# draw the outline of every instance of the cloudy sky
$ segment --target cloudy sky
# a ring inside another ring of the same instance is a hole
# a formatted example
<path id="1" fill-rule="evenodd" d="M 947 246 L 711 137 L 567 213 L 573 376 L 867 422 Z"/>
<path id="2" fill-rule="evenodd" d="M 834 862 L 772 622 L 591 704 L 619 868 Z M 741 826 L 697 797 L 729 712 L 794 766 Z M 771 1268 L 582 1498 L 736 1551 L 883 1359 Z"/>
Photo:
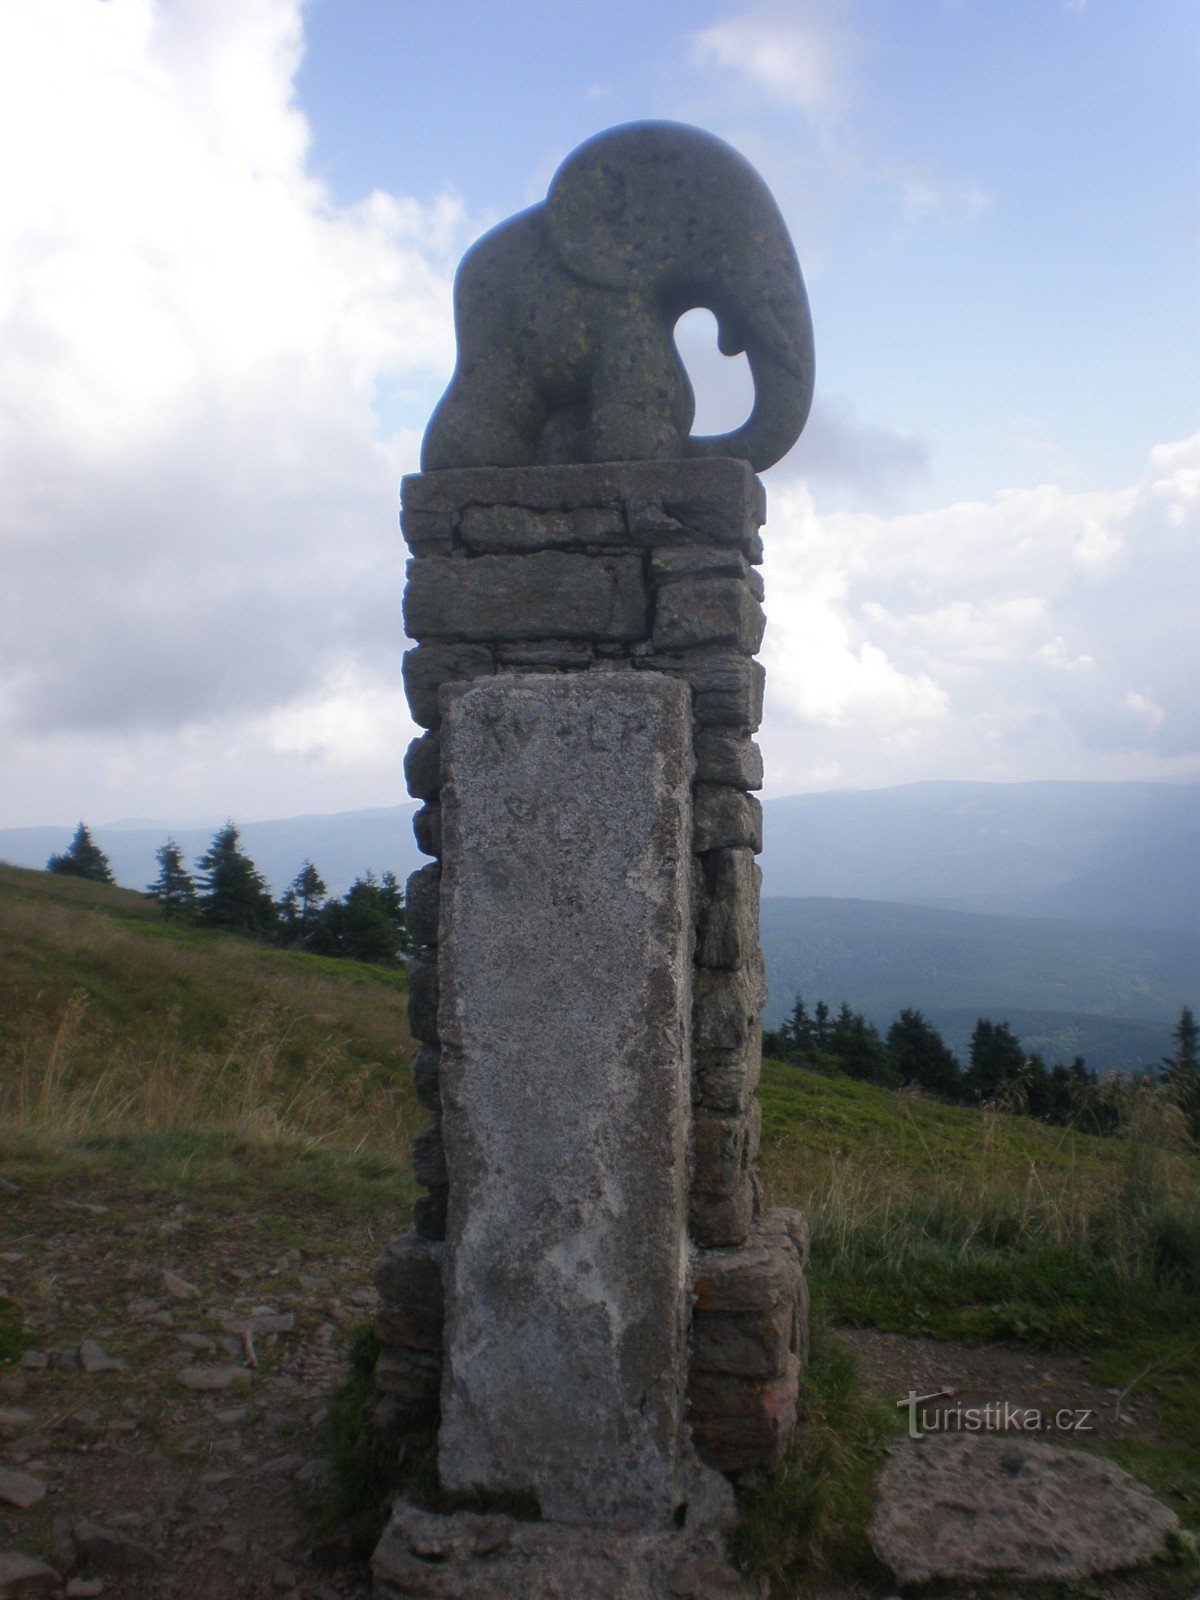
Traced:
<path id="1" fill-rule="evenodd" d="M 789 220 L 809 285 L 817 338 L 818 396 L 805 438 L 768 476 L 768 793 L 939 779 L 1174 778 L 1199 776 L 1196 634 L 1200 485 L 1196 58 L 1200 18 L 1190 0 L 797 0 L 751 6 L 678 0 L 4 0 L 0 15 L 0 722 L 0 825 L 126 818 L 241 820 L 398 803 L 409 724 L 399 686 L 404 549 L 395 524 L 396 487 L 454 362 L 449 286 L 462 249 L 490 224 L 541 197 L 558 161 L 595 130 L 639 116 L 701 123 L 738 146 L 764 173 Z M 695 313 L 680 335 L 699 390 L 701 432 L 734 425 L 748 404 L 745 372 L 714 353 L 712 325 Z"/>

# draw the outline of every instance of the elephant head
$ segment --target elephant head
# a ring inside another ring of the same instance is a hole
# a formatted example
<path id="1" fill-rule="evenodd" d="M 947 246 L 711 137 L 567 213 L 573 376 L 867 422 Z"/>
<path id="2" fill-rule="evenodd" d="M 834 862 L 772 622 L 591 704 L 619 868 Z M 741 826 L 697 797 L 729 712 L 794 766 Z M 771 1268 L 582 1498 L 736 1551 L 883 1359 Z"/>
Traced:
<path id="1" fill-rule="evenodd" d="M 455 287 L 459 361 L 454 380 L 428 427 L 422 467 L 523 465 L 530 462 L 728 456 L 746 459 L 757 472 L 775 463 L 796 442 L 807 418 L 813 391 L 813 339 L 803 277 L 785 224 L 763 180 L 731 146 L 699 129 L 671 122 L 639 122 L 611 129 L 582 144 L 557 170 L 545 201 L 492 230 L 464 258 Z M 755 388 L 754 411 L 742 427 L 717 437 L 690 436 L 695 400 L 673 340 L 678 317 L 699 306 L 716 314 L 723 354 L 746 353 Z"/>

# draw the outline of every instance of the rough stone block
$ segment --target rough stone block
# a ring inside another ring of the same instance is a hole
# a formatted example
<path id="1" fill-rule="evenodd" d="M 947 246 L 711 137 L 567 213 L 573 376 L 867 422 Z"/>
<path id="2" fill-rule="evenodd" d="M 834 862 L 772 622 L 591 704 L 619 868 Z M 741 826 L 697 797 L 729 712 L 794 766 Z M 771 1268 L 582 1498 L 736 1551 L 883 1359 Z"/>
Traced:
<path id="1" fill-rule="evenodd" d="M 379 1326 L 382 1343 L 441 1353 L 444 1301 L 442 1278 L 442 1245 L 409 1233 L 387 1247 L 376 1261 L 373 1280 L 383 1302 L 379 1315 L 385 1321 Z"/>
<path id="2" fill-rule="evenodd" d="M 409 794 L 414 798 L 424 800 L 436 798 L 440 787 L 440 743 L 436 732 L 426 732 L 411 742 L 405 755 L 404 764 L 405 779 Z"/>
<path id="3" fill-rule="evenodd" d="M 633 641 L 647 637 L 646 600 L 641 558 L 637 555 L 600 557 L 544 551 L 522 556 L 431 557 L 410 563 L 404 601 L 405 627 L 410 636 L 422 642 L 430 640 L 533 640 L 546 638 Z"/>
<path id="4" fill-rule="evenodd" d="M 693 943 L 690 887 L 691 731 L 687 692 L 667 678 L 626 672 L 535 677 L 506 675 L 469 688 L 447 706 L 443 728 L 446 861 L 442 882 L 441 936 L 444 1138 L 450 1177 L 446 1339 L 439 1468 L 449 1488 L 532 1489 L 548 1517 L 571 1521 L 639 1520 L 668 1525 L 678 1501 L 687 1436 L 679 1429 L 686 1368 L 684 1259 L 687 1026 Z"/>
<path id="5" fill-rule="evenodd" d="M 436 952 L 423 952 L 410 958 L 407 964 L 409 1026 L 413 1039 L 429 1045 L 438 1045 L 438 969 Z"/>
<path id="6" fill-rule="evenodd" d="M 726 1312 L 697 1312 L 693 1320 L 691 1370 L 770 1379 L 786 1375 L 793 1351 L 795 1306 L 789 1303 L 781 1304 L 753 1316 Z"/>
<path id="7" fill-rule="evenodd" d="M 720 784 L 743 790 L 756 790 L 762 787 L 764 774 L 762 754 L 757 745 L 748 736 L 730 729 L 718 727 L 698 727 L 695 733 L 696 782 Z"/>
<path id="8" fill-rule="evenodd" d="M 375 1382 L 377 1390 L 399 1403 L 392 1411 L 393 1420 L 403 1432 L 436 1415 L 442 1376 L 442 1358 L 438 1353 L 385 1344 L 377 1358 L 375 1372 Z"/>
<path id="9" fill-rule="evenodd" d="M 422 853 L 440 858 L 442 848 L 441 831 L 441 808 L 437 802 L 427 802 L 414 813 L 412 821 L 413 832 L 418 848 Z"/>
<path id="10" fill-rule="evenodd" d="M 754 1202 L 752 1186 L 747 1175 L 743 1176 L 730 1195 L 710 1195 L 693 1192 L 689 1197 L 689 1232 L 694 1243 L 701 1248 L 739 1247 L 749 1236 L 754 1218 Z"/>
<path id="11" fill-rule="evenodd" d="M 691 1186 L 692 1194 L 723 1197 L 731 1195 L 742 1179 L 745 1165 L 746 1122 L 743 1116 L 723 1116 L 702 1110 L 697 1112 L 693 1124 L 693 1160 Z"/>
<path id="12" fill-rule="evenodd" d="M 472 680 L 493 673 L 495 664 L 492 651 L 484 645 L 455 642 L 420 645 L 406 652 L 402 662 L 402 675 L 409 707 L 414 720 L 420 727 L 435 729 L 440 718 L 439 691 L 445 684 Z"/>
<path id="13" fill-rule="evenodd" d="M 696 1104 L 714 1111 L 739 1114 L 744 1111 L 757 1087 L 761 1071 L 761 1024 L 757 1024 L 751 1031 L 745 1043 L 738 1048 L 696 1050 L 693 1062 L 693 1097 Z"/>
<path id="14" fill-rule="evenodd" d="M 485 505 L 474 504 L 464 507 L 459 526 L 460 541 L 470 550 L 480 553 L 526 552 L 553 548 L 576 549 L 599 544 L 628 543 L 624 519 L 617 507 L 582 506 L 570 511 L 532 508 L 513 504 Z"/>
<path id="15" fill-rule="evenodd" d="M 765 499 L 761 485 L 746 462 L 731 457 L 702 460 L 623 462 L 513 468 L 455 469 L 408 476 L 402 482 L 402 526 L 409 540 L 449 539 L 460 527 L 466 507 L 517 507 L 523 511 L 577 514 L 583 507 L 618 511 L 633 536 L 687 543 L 705 540 L 742 545 L 748 553 L 759 542 L 756 531 L 765 520 Z"/>
<path id="16" fill-rule="evenodd" d="M 694 1370 L 689 1385 L 690 1417 L 697 1450 L 704 1461 L 722 1471 L 763 1470 L 775 1465 L 782 1456 L 795 1425 L 798 1395 L 799 1363 L 793 1355 L 783 1376 L 768 1379 L 740 1378 Z"/>
<path id="17" fill-rule="evenodd" d="M 407 931 L 417 945 L 435 946 L 438 939 L 438 912 L 440 888 L 440 867 L 434 862 L 411 874 L 407 881 L 405 893 L 405 923 Z"/>
<path id="18" fill-rule="evenodd" d="M 730 727 L 752 733 L 761 724 L 765 673 L 760 663 L 737 652 L 718 647 L 707 647 L 680 653 L 662 653 L 637 661 L 638 665 L 683 678 L 693 689 L 693 714 L 698 725 Z"/>
<path id="19" fill-rule="evenodd" d="M 702 543 L 655 548 L 650 554 L 650 572 L 652 581 L 656 587 L 666 586 L 679 580 L 703 575 L 730 577 L 746 582 L 756 575 L 738 548 Z"/>
<path id="20" fill-rule="evenodd" d="M 445 1186 L 428 1191 L 417 1199 L 413 1208 L 413 1229 L 422 1238 L 434 1241 L 443 1241 L 446 1236 L 448 1201 L 448 1191 Z"/>
<path id="21" fill-rule="evenodd" d="M 756 854 L 762 851 L 762 806 L 756 797 L 727 786 L 698 783 L 695 788 L 695 831 L 693 847 L 698 853 L 744 847 Z"/>
<path id="22" fill-rule="evenodd" d="M 735 972 L 716 969 L 697 969 L 695 976 L 695 1001 L 693 1017 L 693 1039 L 697 1049 L 739 1049 L 752 1038 L 766 995 L 765 976 L 762 969 L 761 955 L 756 956 Z"/>
<path id="23" fill-rule="evenodd" d="M 561 640 L 539 640 L 518 644 L 501 644 L 497 646 L 497 659 L 501 668 L 518 667 L 565 670 L 586 670 L 594 660 L 591 648 L 577 641 Z"/>
<path id="24" fill-rule="evenodd" d="M 746 1245 L 737 1249 L 710 1249 L 697 1252 L 693 1261 L 692 1294 L 696 1315 L 714 1312 L 748 1315 L 773 1312 L 776 1308 L 794 1304 L 802 1274 L 802 1264 L 790 1232 L 790 1215 L 771 1209 L 762 1223 L 756 1224 Z"/>
<path id="25" fill-rule="evenodd" d="M 758 943 L 761 872 L 750 848 L 714 849 L 701 857 L 702 872 L 696 960 L 702 967 L 736 969 L 753 959 Z"/>
<path id="26" fill-rule="evenodd" d="M 412 1060 L 412 1076 L 415 1092 L 420 1103 L 430 1110 L 440 1110 L 440 1052 L 434 1045 L 420 1044 L 414 1048 Z"/>
<path id="27" fill-rule="evenodd" d="M 683 578 L 658 591 L 652 640 L 656 650 L 673 651 L 712 645 L 731 646 L 746 655 L 753 655 L 761 644 L 765 625 L 765 614 L 741 578 Z"/>
<path id="28" fill-rule="evenodd" d="M 436 1110 L 430 1123 L 415 1134 L 412 1147 L 412 1158 L 413 1172 L 417 1182 L 427 1189 L 433 1190 L 445 1186 L 448 1181 L 440 1114 Z"/>

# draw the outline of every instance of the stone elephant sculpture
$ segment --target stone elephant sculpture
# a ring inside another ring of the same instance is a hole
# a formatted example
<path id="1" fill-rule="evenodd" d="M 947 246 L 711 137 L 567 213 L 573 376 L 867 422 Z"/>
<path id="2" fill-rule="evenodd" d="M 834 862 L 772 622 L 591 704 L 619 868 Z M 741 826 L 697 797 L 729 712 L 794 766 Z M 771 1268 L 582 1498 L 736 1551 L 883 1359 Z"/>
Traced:
<path id="1" fill-rule="evenodd" d="M 799 437 L 811 404 L 814 368 L 811 322 L 802 274 L 785 224 L 764 181 L 736 150 L 700 129 L 669 122 L 639 122 L 616 127 L 585 142 L 557 170 L 545 200 L 493 228 L 464 255 L 455 282 L 457 369 L 428 426 L 422 448 L 422 469 L 721 456 L 745 458 L 757 472 L 779 460 Z M 691 437 L 695 396 L 673 338 L 679 316 L 696 307 L 708 307 L 718 319 L 720 350 L 730 356 L 745 350 L 756 390 L 753 411 L 742 427 L 715 437 Z"/>

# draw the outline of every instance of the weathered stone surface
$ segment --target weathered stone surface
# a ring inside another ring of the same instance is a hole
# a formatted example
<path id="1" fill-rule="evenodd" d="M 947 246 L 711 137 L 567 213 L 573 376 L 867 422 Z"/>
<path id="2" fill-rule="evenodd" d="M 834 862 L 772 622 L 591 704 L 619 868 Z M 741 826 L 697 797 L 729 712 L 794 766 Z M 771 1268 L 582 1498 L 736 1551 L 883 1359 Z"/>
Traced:
<path id="1" fill-rule="evenodd" d="M 696 955 L 697 962 L 703 967 L 735 969 L 752 960 L 758 947 L 761 872 L 750 848 L 714 849 L 702 857 L 702 884 Z"/>
<path id="2" fill-rule="evenodd" d="M 591 646 L 577 641 L 557 640 L 537 640 L 513 645 L 501 644 L 497 645 L 497 660 L 501 668 L 529 667 L 558 670 L 583 670 L 589 667 L 594 658 Z"/>
<path id="3" fill-rule="evenodd" d="M 619 674 L 495 678 L 463 691 L 448 708 L 444 725 L 446 862 L 442 883 L 441 944 L 444 1138 L 450 1175 L 446 1332 L 440 1466 L 449 1487 L 533 1490 L 547 1516 L 570 1521 L 634 1517 L 644 1525 L 667 1524 L 678 1502 L 686 1442 L 679 1429 L 685 1369 L 684 1223 L 688 1013 L 692 934 L 690 894 L 691 734 L 686 692 L 657 675 Z"/>
<path id="4" fill-rule="evenodd" d="M 693 1067 L 693 1097 L 696 1104 L 715 1111 L 737 1113 L 744 1111 L 757 1086 L 761 1071 L 761 1024 L 756 1024 L 741 1047 L 733 1049 L 704 1049 L 695 1051 Z"/>
<path id="5" fill-rule="evenodd" d="M 677 581 L 698 576 L 719 576 L 738 579 L 744 583 L 750 580 L 753 570 L 738 547 L 705 543 L 668 546 L 653 549 L 650 556 L 650 575 L 656 588 L 665 586 Z"/>
<path id="6" fill-rule="evenodd" d="M 231 1366 L 196 1365 L 184 1368 L 177 1375 L 179 1383 L 189 1389 L 202 1392 L 220 1391 L 250 1382 L 250 1373 L 245 1367 Z"/>
<path id="7" fill-rule="evenodd" d="M 420 1044 L 414 1048 L 412 1060 L 412 1075 L 414 1087 L 418 1100 L 430 1110 L 440 1110 L 440 1052 L 434 1045 Z"/>
<path id="8" fill-rule="evenodd" d="M 409 1029 L 414 1040 L 431 1045 L 438 1044 L 438 967 L 436 951 L 424 951 L 410 958 L 407 964 Z"/>
<path id="9" fill-rule="evenodd" d="M 440 887 L 440 867 L 435 862 L 419 869 L 408 877 L 405 893 L 405 922 L 407 931 L 416 945 L 433 946 L 438 942 L 438 914 Z"/>
<path id="10" fill-rule="evenodd" d="M 428 546 L 442 539 L 447 545 L 467 506 L 514 507 L 526 511 L 578 513 L 583 507 L 622 512 L 631 537 L 639 542 L 696 543 L 699 539 L 749 547 L 766 517 L 764 489 L 746 462 L 731 458 L 645 462 L 620 461 L 517 468 L 452 469 L 408 476 L 402 482 L 402 529 L 412 545 L 414 534 Z"/>
<path id="11" fill-rule="evenodd" d="M 430 1190 L 415 1201 L 413 1208 L 413 1229 L 420 1237 L 434 1241 L 444 1240 L 446 1236 L 448 1201 L 448 1190 L 444 1185 Z"/>
<path id="12" fill-rule="evenodd" d="M 399 1499 L 372 1560 L 377 1600 L 410 1597 L 414 1600 L 767 1600 L 766 1580 L 743 1580 L 729 1563 L 712 1519 L 689 1515 L 687 1529 L 647 1533 L 519 1520 L 504 1515 L 474 1513 L 434 1514 Z M 728 1515 L 732 1499 L 719 1501 L 723 1515 Z"/>
<path id="13" fill-rule="evenodd" d="M 435 799 L 440 788 L 440 744 L 437 733 L 426 732 L 411 742 L 405 755 L 404 766 L 405 779 L 409 794 L 415 799 Z M 436 713 L 436 689 L 434 695 Z"/>
<path id="14" fill-rule="evenodd" d="M 386 1426 L 395 1431 L 405 1431 L 430 1422 L 437 1414 L 443 1371 L 441 1351 L 425 1350 L 388 1341 L 383 1346 L 376 1361 L 375 1384 L 377 1390 L 388 1402 Z"/>
<path id="15" fill-rule="evenodd" d="M 533 640 L 545 638 L 632 641 L 646 637 L 646 599 L 641 559 L 638 555 L 600 557 L 545 551 L 522 556 L 480 556 L 470 559 L 431 557 L 410 563 L 403 607 L 407 633 L 416 640 Z"/>
<path id="16" fill-rule="evenodd" d="M 760 663 L 737 652 L 718 647 L 707 647 L 685 652 L 656 654 L 635 664 L 682 678 L 693 688 L 693 713 L 700 726 L 724 726 L 752 733 L 761 724 L 765 673 Z"/>
<path id="17" fill-rule="evenodd" d="M 95 1373 L 126 1370 L 128 1363 L 124 1358 L 113 1356 L 94 1338 L 84 1338 L 78 1349 L 78 1357 L 80 1365 L 86 1373 Z"/>
<path id="18" fill-rule="evenodd" d="M 28 1597 L 57 1593 L 61 1586 L 61 1580 L 56 1570 L 37 1557 L 18 1550 L 0 1551 L 0 1600 L 15 1600 L 19 1597 Z"/>
<path id="19" fill-rule="evenodd" d="M 694 1244 L 706 1248 L 720 1248 L 740 1245 L 748 1238 L 754 1218 L 754 1194 L 748 1176 L 744 1175 L 729 1195 L 709 1195 L 693 1191 L 689 1196 L 689 1231 Z"/>
<path id="20" fill-rule="evenodd" d="M 691 1188 L 696 1195 L 730 1196 L 741 1179 L 745 1165 L 747 1125 L 744 1116 L 723 1116 L 699 1109 L 693 1121 L 693 1163 Z"/>
<path id="21" fill-rule="evenodd" d="M 795 1425 L 800 1367 L 797 1357 L 789 1355 L 786 1373 L 776 1378 L 738 1378 L 725 1374 L 693 1370 L 689 1384 L 689 1402 L 693 1435 L 700 1458 L 724 1472 L 765 1469 L 775 1464 L 782 1456 Z"/>
<path id="22" fill-rule="evenodd" d="M 373 1273 L 373 1282 L 385 1306 L 404 1309 L 413 1320 L 413 1342 L 419 1346 L 439 1349 L 444 1312 L 442 1275 L 444 1247 L 410 1233 L 389 1244 L 376 1260 Z"/>
<path id="23" fill-rule="evenodd" d="M 1029 1582 L 1066 1582 L 1151 1561 L 1160 1553 L 1179 1519 L 1140 1483 L 1109 1459 L 1015 1436 L 987 1437 L 975 1434 L 941 1434 L 897 1444 L 880 1477 L 871 1539 L 876 1552 L 904 1585 L 956 1579 L 989 1579 L 1004 1574 Z"/>
<path id="24" fill-rule="evenodd" d="M 14 1468 L 0 1466 L 0 1500 L 21 1509 L 26 1509 L 43 1498 L 46 1492 L 46 1483 L 29 1473 Z"/>
<path id="25" fill-rule="evenodd" d="M 756 797 L 727 786 L 698 783 L 695 787 L 695 834 L 693 848 L 699 853 L 720 849 L 747 848 L 756 854 L 762 851 L 762 806 Z"/>
<path id="26" fill-rule="evenodd" d="M 150 1547 L 125 1533 L 87 1520 L 73 1522 L 71 1530 L 77 1551 L 83 1559 L 101 1570 L 154 1570 L 164 1566 L 163 1558 Z"/>
<path id="27" fill-rule="evenodd" d="M 757 1314 L 793 1304 L 804 1265 L 793 1237 L 793 1230 L 801 1226 L 807 1249 L 807 1232 L 800 1212 L 773 1208 L 755 1228 L 748 1244 L 740 1248 L 697 1251 L 693 1266 L 692 1294 L 697 1317 L 712 1313 Z"/>
<path id="28" fill-rule="evenodd" d="M 402 675 L 409 707 L 415 723 L 427 729 L 435 729 L 439 719 L 439 691 L 445 684 L 472 680 L 494 672 L 494 655 L 488 646 L 472 643 L 453 642 L 422 644 L 404 653 L 402 663 Z"/>
<path id="29" fill-rule="evenodd" d="M 442 847 L 441 838 L 441 808 L 437 802 L 427 802 L 414 813 L 412 821 L 414 837 L 418 846 L 422 853 L 436 857 L 440 857 Z"/>
<path id="30" fill-rule="evenodd" d="M 738 1049 L 747 1043 L 757 1026 L 759 1015 L 766 998 L 766 984 L 760 955 L 756 955 L 735 972 L 700 968 L 695 973 L 695 1000 L 693 1018 L 693 1038 L 697 1049 Z"/>
<path id="31" fill-rule="evenodd" d="M 413 1173 L 419 1184 L 428 1189 L 435 1189 L 447 1185 L 447 1172 L 440 1116 L 439 1112 L 435 1111 L 431 1123 L 414 1135 L 412 1150 Z"/>
<path id="32" fill-rule="evenodd" d="M 598 544 L 629 543 L 624 519 L 618 507 L 581 506 L 569 511 L 533 508 L 511 504 L 487 505 L 470 504 L 463 509 L 458 531 L 462 543 L 470 550 L 481 553 L 501 553 L 556 548 L 575 549 Z"/>
<path id="33" fill-rule="evenodd" d="M 764 774 L 762 754 L 758 746 L 747 735 L 722 727 L 699 727 L 695 733 L 696 782 L 722 784 L 745 790 L 756 790 L 762 787 Z"/>
<path id="34" fill-rule="evenodd" d="M 795 1306 L 790 1301 L 752 1315 L 727 1312 L 709 1312 L 696 1317 L 693 1326 L 691 1364 L 694 1371 L 776 1379 L 786 1373 L 794 1339 Z"/>
<path id="35" fill-rule="evenodd" d="M 710 645 L 727 645 L 751 656 L 760 646 L 765 626 L 765 615 L 742 579 L 717 577 L 682 579 L 658 591 L 652 639 L 656 650 L 675 651 Z"/>

